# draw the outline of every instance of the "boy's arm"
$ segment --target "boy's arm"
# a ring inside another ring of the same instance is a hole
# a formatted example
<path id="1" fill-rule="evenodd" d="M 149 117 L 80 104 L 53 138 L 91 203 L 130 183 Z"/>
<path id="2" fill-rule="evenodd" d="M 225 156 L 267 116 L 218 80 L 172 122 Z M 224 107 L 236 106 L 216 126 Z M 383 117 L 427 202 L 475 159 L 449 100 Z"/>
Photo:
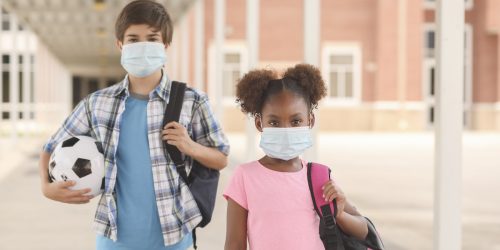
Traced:
<path id="1" fill-rule="evenodd" d="M 242 207 L 237 203 L 230 198 L 228 198 L 227 217 L 226 242 L 225 240 L 225 250 L 247 250 L 247 218 L 248 214 L 247 210 Z"/>
<path id="2" fill-rule="evenodd" d="M 49 183 L 48 168 L 51 153 L 55 148 L 58 143 L 67 138 L 72 136 L 89 134 L 90 129 L 90 125 L 88 121 L 85 105 L 85 100 L 82 100 L 75 108 L 59 129 L 49 140 L 44 146 L 40 155 L 39 166 L 39 172 L 41 180 L 41 189 L 45 197 L 57 201 L 68 203 L 78 204 L 87 203 L 91 197 L 83 194 L 90 192 L 90 189 L 79 190 L 77 191 L 67 189 L 76 184 L 72 181 L 63 182 L 65 181 Z"/>
<path id="3" fill-rule="evenodd" d="M 182 153 L 191 157 L 200 163 L 205 166 L 213 169 L 220 170 L 224 168 L 227 164 L 227 156 L 217 149 L 205 146 L 198 143 L 192 140 L 189 135 L 185 127 L 180 124 L 176 122 L 172 122 L 167 124 L 162 132 L 162 138 L 169 144 L 176 146 Z"/>
<path id="4" fill-rule="evenodd" d="M 75 190 L 69 190 L 68 188 L 75 185 L 75 181 L 61 181 L 50 183 L 48 180 L 48 166 L 50 158 L 50 154 L 44 151 L 42 151 L 40 155 L 39 167 L 41 182 L 41 186 L 42 192 L 44 196 L 50 199 L 61 202 L 75 204 L 83 204 L 88 203 L 92 196 L 84 195 L 92 190 L 91 189 Z"/>
<path id="5" fill-rule="evenodd" d="M 227 156 L 229 153 L 229 144 L 225 136 L 219 123 L 214 116 L 207 98 L 204 94 L 200 101 L 194 109 L 191 122 L 192 128 L 192 139 L 189 135 L 185 127 L 176 122 L 172 122 L 166 125 L 162 133 L 162 139 L 168 143 L 177 147 L 182 153 L 191 157 L 205 166 L 213 169 L 220 170 L 224 168 L 227 164 Z"/>

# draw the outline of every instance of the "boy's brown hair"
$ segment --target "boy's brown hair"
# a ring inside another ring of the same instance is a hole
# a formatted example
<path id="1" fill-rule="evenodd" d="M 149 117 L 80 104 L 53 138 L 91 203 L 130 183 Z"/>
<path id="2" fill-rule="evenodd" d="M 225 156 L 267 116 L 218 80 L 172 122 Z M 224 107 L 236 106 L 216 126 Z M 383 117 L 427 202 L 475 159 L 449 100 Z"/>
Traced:
<path id="1" fill-rule="evenodd" d="M 115 35 L 118 40 L 123 42 L 125 32 L 131 25 L 142 24 L 146 24 L 155 29 L 155 31 L 161 31 L 164 44 L 170 44 L 172 40 L 173 28 L 172 19 L 162 4 L 149 0 L 137 0 L 131 2 L 125 6 L 117 18 L 115 26 Z"/>

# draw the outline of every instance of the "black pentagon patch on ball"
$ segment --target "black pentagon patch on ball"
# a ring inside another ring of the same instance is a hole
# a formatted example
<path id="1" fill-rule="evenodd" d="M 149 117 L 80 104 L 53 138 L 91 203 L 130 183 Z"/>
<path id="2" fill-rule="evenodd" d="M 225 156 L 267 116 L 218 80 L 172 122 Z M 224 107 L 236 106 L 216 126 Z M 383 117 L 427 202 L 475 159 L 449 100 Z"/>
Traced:
<path id="1" fill-rule="evenodd" d="M 72 138 L 65 140 L 62 144 L 62 148 L 67 147 L 71 147 L 75 145 L 80 139 L 76 138 L 77 137 L 72 137 Z"/>
<path id="2" fill-rule="evenodd" d="M 95 143 L 97 148 L 98 152 L 102 154 L 104 153 L 103 150 L 103 148 L 102 143 L 96 141 Z"/>
<path id="3" fill-rule="evenodd" d="M 78 158 L 75 163 L 72 169 L 76 175 L 80 178 L 82 178 L 92 173 L 91 168 L 91 164 L 90 160 L 79 158 Z"/>

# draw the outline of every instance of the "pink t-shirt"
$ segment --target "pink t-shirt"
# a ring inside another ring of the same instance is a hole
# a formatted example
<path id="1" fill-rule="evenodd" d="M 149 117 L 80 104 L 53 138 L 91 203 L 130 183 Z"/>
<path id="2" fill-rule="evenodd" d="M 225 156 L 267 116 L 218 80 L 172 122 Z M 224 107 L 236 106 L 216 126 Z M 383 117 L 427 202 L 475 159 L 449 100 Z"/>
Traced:
<path id="1" fill-rule="evenodd" d="M 231 180 L 224 193 L 225 199 L 230 198 L 248 211 L 247 234 L 251 250 L 278 250 L 282 249 L 291 250 L 325 250 L 319 235 L 319 219 L 314 210 L 307 179 L 307 167 L 303 161 L 303 168 L 297 172 L 279 172 L 271 170 L 261 165 L 257 160 L 237 167 Z"/>

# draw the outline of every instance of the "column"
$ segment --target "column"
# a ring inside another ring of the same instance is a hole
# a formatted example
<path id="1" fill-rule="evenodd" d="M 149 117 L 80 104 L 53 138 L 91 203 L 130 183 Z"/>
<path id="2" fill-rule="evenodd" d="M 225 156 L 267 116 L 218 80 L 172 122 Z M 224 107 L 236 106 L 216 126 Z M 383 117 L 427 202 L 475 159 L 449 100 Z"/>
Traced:
<path id="1" fill-rule="evenodd" d="M 204 55 L 205 35 L 204 16 L 204 0 L 198 0 L 195 5 L 195 60 L 194 64 L 195 70 L 194 68 L 195 77 L 194 75 L 195 83 L 195 87 L 200 90 L 204 90 L 205 86 L 204 73 L 204 65 L 205 60 Z"/>
<path id="2" fill-rule="evenodd" d="M 10 103 L 9 107 L 10 111 L 11 137 L 14 141 L 17 140 L 18 131 L 19 107 L 19 62 L 18 58 L 19 54 L 18 49 L 18 26 L 17 17 L 11 13 L 10 16 L 11 23 L 12 45 L 12 49 L 10 53 L 10 64 L 9 68 L 10 80 Z"/>
<path id="3" fill-rule="evenodd" d="M 464 1 L 440 0 L 437 3 L 437 65 L 436 108 L 437 114 L 435 128 L 435 184 L 434 207 L 434 250 L 461 250 L 461 220 L 462 144 L 463 88 L 464 76 L 463 72 L 464 58 Z"/>
<path id="4" fill-rule="evenodd" d="M 397 67 L 398 71 L 397 73 L 398 77 L 398 95 L 399 109 L 398 128 L 401 130 L 406 130 L 408 126 L 407 116 L 406 111 L 406 103 L 407 81 L 407 42 L 406 38 L 408 34 L 407 33 L 407 0 L 399 0 L 398 5 L 398 42 L 397 40 L 398 48 L 398 63 Z"/>
<path id="5" fill-rule="evenodd" d="M 215 98 L 214 109 L 216 114 L 218 118 L 222 123 L 224 122 L 222 101 L 223 93 L 222 85 L 223 79 L 223 72 L 224 56 L 223 49 L 225 37 L 225 0 L 215 0 L 214 26 L 215 48 L 215 58 L 216 58 L 214 67 L 215 69 L 215 86 L 211 86 L 215 89 Z"/>
<path id="6" fill-rule="evenodd" d="M 189 31 L 189 13 L 185 12 L 183 17 L 181 17 L 180 23 L 180 27 L 181 43 L 176 46 L 181 46 L 181 55 L 180 59 L 181 67 L 180 80 L 184 82 L 188 82 L 189 80 L 189 60 L 190 56 L 189 49 L 190 44 Z"/>
<path id="7" fill-rule="evenodd" d="M 321 32 L 320 15 L 321 11 L 320 6 L 320 0 L 304 0 L 304 33 L 304 59 L 305 63 L 311 64 L 319 68 L 320 58 L 320 44 Z M 313 136 L 314 146 L 304 154 L 305 159 L 312 161 L 317 159 L 317 151 L 319 140 L 318 142 L 319 120 L 320 118 L 319 111 L 314 111 L 315 115 L 316 121 L 315 125 L 313 129 Z"/>
<path id="8" fill-rule="evenodd" d="M 249 70 L 252 70 L 258 67 L 259 59 L 259 0 L 246 0 L 246 35 L 248 51 L 248 60 Z M 256 154 L 255 150 L 256 140 L 256 131 L 254 121 L 251 117 L 247 117 L 246 127 L 247 149 L 247 160 L 255 159 Z"/>
<path id="9" fill-rule="evenodd" d="M 22 81 L 23 87 L 23 94 L 22 92 L 23 98 L 23 120 L 26 126 L 30 118 L 30 104 L 31 82 L 31 76 L 30 72 L 32 71 L 31 58 L 31 54 L 32 54 L 30 46 L 31 42 L 31 37 L 28 31 L 27 32 L 27 27 L 24 27 L 24 32 L 23 37 L 25 41 L 25 47 L 23 53 L 23 83 Z"/>

